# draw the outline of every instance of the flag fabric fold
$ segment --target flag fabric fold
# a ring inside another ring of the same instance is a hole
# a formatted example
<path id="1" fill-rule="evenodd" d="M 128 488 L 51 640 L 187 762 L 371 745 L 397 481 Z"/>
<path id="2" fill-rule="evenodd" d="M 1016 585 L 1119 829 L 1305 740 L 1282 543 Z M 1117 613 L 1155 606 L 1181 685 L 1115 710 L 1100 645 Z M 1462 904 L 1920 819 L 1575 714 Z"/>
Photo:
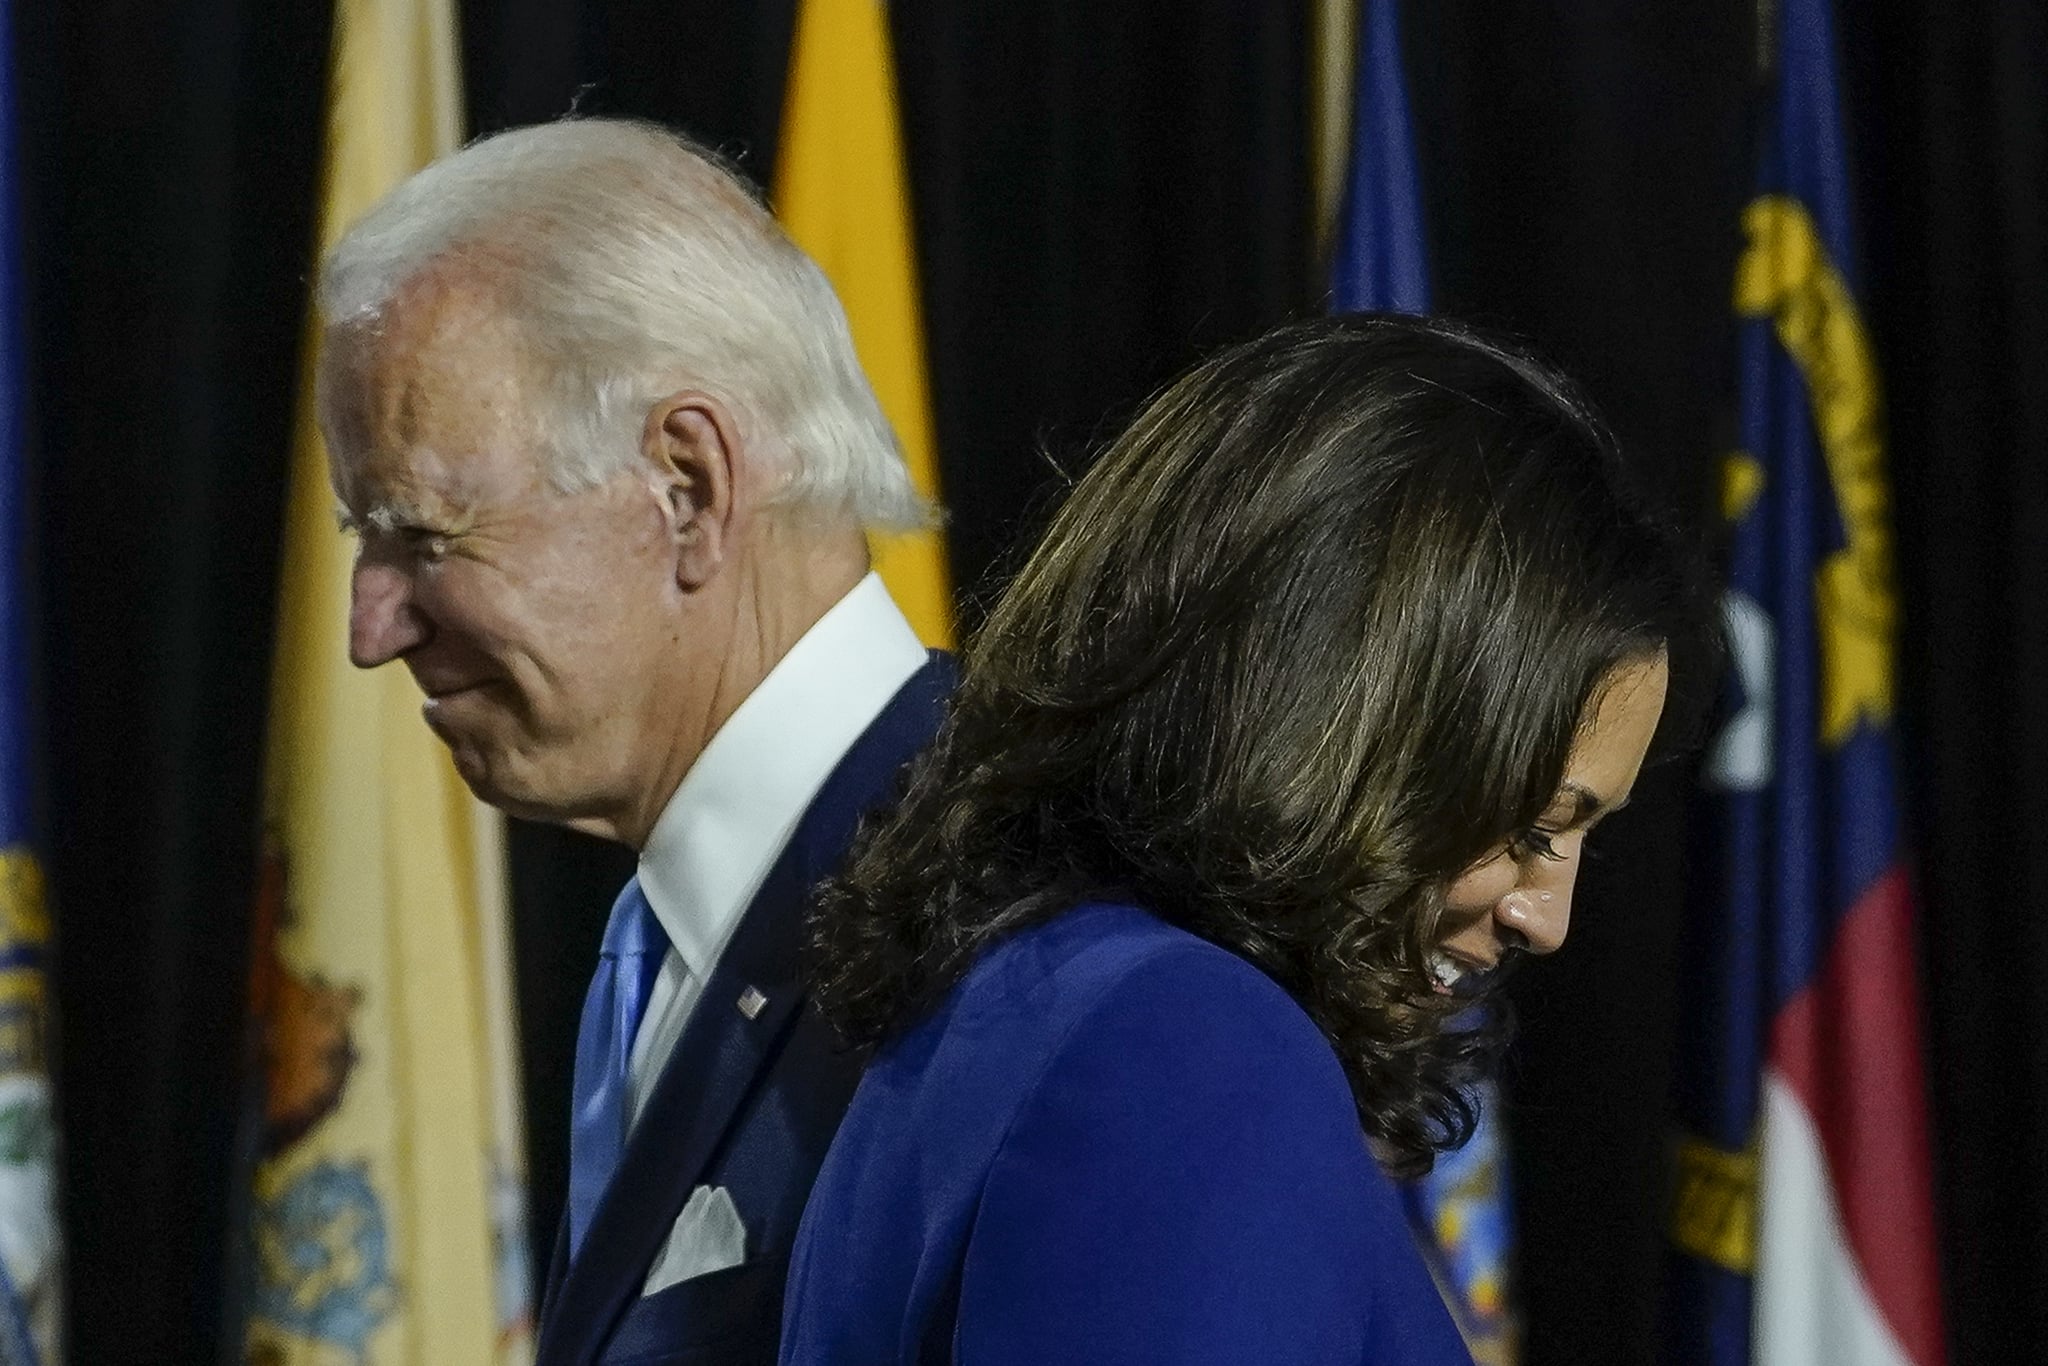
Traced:
<path id="1" fill-rule="evenodd" d="M 1423 315 L 1430 309 L 1430 287 L 1420 172 L 1401 49 L 1399 9 L 1394 0 L 1365 0 L 1358 31 L 1358 61 L 1353 87 L 1351 153 L 1331 260 L 1332 310 L 1339 311 L 1380 310 Z"/>
<path id="2" fill-rule="evenodd" d="M 403 670 L 353 671 L 345 656 L 352 545 L 339 534 L 310 392 L 317 328 L 309 333 L 291 464 L 266 784 L 266 837 L 253 994 L 263 1042 L 262 1156 L 254 1178 L 247 1359 L 265 1364 L 376 1363 L 491 1366 L 530 1359 L 531 1305 L 500 819 L 473 800 L 419 715 L 419 694 Z M 322 255 L 353 220 L 413 171 L 457 146 L 462 132 L 453 0 L 342 0 L 337 9 L 320 221 Z"/>
<path id="3" fill-rule="evenodd" d="M 1331 256 L 1331 308 L 1336 311 L 1384 311 L 1426 315 L 1431 305 L 1422 187 L 1400 41 L 1400 15 L 1395 0 L 1366 0 L 1357 30 L 1358 56 L 1353 88 L 1351 153 Z M 1464 1148 L 1441 1156 L 1430 1176 L 1404 1187 L 1404 1199 L 1434 1273 L 1480 1366 L 1507 1366 L 1519 1355 L 1519 1329 L 1511 1293 L 1514 1232 L 1508 1158 L 1499 1087 L 1490 1081 L 1474 1089 L 1479 1125 Z"/>
<path id="4" fill-rule="evenodd" d="M 1852 215 L 1830 0 L 1778 0 L 1769 109 L 1757 193 L 1745 210 L 1733 305 L 1740 320 L 1740 449 L 1724 461 L 1722 506 L 1730 538 L 1725 614 L 1733 662 L 1727 715 L 1705 762 L 1695 939 L 1680 1079 L 1667 1312 L 1668 1360 L 1727 1366 L 1943 1366 L 1912 882 L 1902 832 L 1893 722 L 1895 608 L 1890 513 L 1877 368 L 1857 299 Z"/>
<path id="5" fill-rule="evenodd" d="M 822 268 L 844 304 L 859 359 L 902 446 L 914 483 L 928 499 L 938 502 L 939 480 L 928 387 L 916 248 L 886 7 L 882 0 L 799 0 L 773 189 L 775 213 L 791 236 Z M 952 644 L 951 588 L 943 537 L 937 529 L 875 538 L 875 566 L 908 619 L 929 647 Z"/>

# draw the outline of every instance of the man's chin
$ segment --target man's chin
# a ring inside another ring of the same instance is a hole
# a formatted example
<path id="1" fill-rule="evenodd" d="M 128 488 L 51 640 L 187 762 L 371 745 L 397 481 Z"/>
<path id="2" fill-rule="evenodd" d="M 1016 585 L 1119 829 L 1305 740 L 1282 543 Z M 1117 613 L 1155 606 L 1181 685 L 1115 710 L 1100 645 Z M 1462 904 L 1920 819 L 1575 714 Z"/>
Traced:
<path id="1" fill-rule="evenodd" d="M 492 805 L 498 805 L 501 794 L 499 785 L 494 779 L 492 766 L 473 742 L 451 737 L 436 727 L 436 732 L 447 746 L 455 771 L 478 799 Z"/>
<path id="2" fill-rule="evenodd" d="M 504 779 L 506 765 L 492 752 L 495 747 L 482 740 L 467 728 L 453 724 L 445 714 L 440 714 L 431 706 L 425 710 L 425 719 L 429 727 L 448 750 L 454 770 L 476 797 L 487 804 L 505 809 L 515 795 L 506 790 Z"/>
<path id="3" fill-rule="evenodd" d="M 511 816 L 527 820 L 555 823 L 565 820 L 559 804 L 521 772 L 520 767 L 492 748 L 468 738 L 452 738 L 444 734 L 456 773 L 478 800 Z"/>
<path id="4" fill-rule="evenodd" d="M 423 714 L 429 728 L 448 750 L 455 772 L 478 800 L 516 818 L 553 824 L 571 824 L 583 811 L 576 798 L 584 794 L 573 782 L 566 782 L 560 751 L 535 741 L 501 712 L 467 714 L 464 708 L 442 708 L 428 705 Z"/>

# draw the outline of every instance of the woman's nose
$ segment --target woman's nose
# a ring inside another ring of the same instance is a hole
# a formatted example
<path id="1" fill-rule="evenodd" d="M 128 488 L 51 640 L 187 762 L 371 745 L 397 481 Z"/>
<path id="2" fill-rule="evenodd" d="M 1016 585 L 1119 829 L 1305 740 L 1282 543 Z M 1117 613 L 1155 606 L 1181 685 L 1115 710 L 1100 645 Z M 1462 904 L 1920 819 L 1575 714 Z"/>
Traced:
<path id="1" fill-rule="evenodd" d="M 1512 931 L 1525 943 L 1529 951 L 1538 954 L 1552 953 L 1562 945 L 1568 932 L 1571 898 L 1570 888 L 1558 890 L 1518 888 L 1502 898 L 1495 908 L 1495 918 L 1503 927 Z"/>

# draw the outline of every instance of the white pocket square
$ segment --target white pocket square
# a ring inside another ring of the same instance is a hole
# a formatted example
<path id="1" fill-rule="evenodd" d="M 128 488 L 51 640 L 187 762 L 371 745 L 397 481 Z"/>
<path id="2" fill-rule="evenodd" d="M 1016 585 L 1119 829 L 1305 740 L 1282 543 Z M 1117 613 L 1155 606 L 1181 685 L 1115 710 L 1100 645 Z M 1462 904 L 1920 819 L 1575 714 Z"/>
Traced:
<path id="1" fill-rule="evenodd" d="M 683 1281 L 745 1263 L 746 1230 L 727 1188 L 701 1185 L 695 1189 L 677 1219 L 664 1246 L 653 1264 L 642 1293 L 649 1296 Z"/>

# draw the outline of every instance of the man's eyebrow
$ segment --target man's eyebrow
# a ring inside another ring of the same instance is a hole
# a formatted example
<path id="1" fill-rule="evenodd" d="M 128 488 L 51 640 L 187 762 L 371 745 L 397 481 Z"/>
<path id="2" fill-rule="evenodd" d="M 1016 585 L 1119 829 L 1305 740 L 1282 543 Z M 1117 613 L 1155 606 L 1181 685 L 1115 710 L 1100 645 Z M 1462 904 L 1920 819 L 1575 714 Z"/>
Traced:
<path id="1" fill-rule="evenodd" d="M 358 515 L 343 504 L 338 504 L 334 510 L 338 526 L 345 531 L 372 529 L 388 534 L 423 525 L 428 521 L 423 510 L 399 500 L 380 500 Z"/>

